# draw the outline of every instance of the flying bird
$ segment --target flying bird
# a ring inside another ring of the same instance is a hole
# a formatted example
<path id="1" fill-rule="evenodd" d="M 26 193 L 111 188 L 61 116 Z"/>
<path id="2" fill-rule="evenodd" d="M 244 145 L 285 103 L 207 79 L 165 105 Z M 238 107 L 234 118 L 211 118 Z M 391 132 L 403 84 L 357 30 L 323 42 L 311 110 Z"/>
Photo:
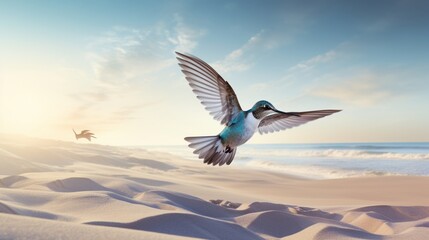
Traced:
<path id="1" fill-rule="evenodd" d="M 223 79 L 211 66 L 202 60 L 192 55 L 176 52 L 180 67 L 193 91 L 207 111 L 208 110 L 215 120 L 220 121 L 225 127 L 218 135 L 210 136 L 187 137 L 184 139 L 190 143 L 188 146 L 194 149 L 193 153 L 198 155 L 199 159 L 204 159 L 204 163 L 221 166 L 225 164 L 229 165 L 233 160 L 237 150 L 237 147 L 247 142 L 254 134 L 257 131 L 261 134 L 274 132 L 291 128 L 333 114 L 342 110 L 323 110 L 300 112 L 284 112 L 277 109 L 269 102 L 265 100 L 258 101 L 253 107 L 246 111 L 242 110 L 237 97 L 234 91 L 228 82 Z"/>
<path id="2" fill-rule="evenodd" d="M 89 141 L 91 141 L 91 138 L 97 138 L 94 135 L 94 133 L 91 133 L 90 130 L 82 130 L 81 133 L 77 134 L 74 129 L 72 129 L 75 135 L 76 139 L 77 140 L 81 138 L 85 138 Z"/>

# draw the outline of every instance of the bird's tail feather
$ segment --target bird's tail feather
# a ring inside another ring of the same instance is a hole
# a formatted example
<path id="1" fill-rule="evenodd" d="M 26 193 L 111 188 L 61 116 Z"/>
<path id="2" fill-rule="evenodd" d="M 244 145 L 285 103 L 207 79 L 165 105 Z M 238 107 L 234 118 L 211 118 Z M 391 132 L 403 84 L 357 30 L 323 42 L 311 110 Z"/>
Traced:
<path id="1" fill-rule="evenodd" d="M 234 157 L 236 152 L 236 148 L 232 149 L 225 149 L 221 142 L 221 138 L 217 135 L 215 136 L 211 136 L 189 137 L 184 138 L 187 141 L 191 143 L 188 146 L 194 149 L 194 154 L 198 154 L 199 158 L 203 158 L 205 163 L 215 165 L 213 166 L 217 165 L 221 166 L 225 164 L 229 165 L 232 161 Z"/>

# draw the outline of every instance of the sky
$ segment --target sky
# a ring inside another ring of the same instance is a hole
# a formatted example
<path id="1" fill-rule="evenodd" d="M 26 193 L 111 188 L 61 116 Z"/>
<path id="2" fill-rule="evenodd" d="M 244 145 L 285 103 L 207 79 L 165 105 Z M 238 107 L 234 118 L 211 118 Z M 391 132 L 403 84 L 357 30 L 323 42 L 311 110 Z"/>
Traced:
<path id="1" fill-rule="evenodd" d="M 226 1 L 191 0 L 151 1 L 6 1 L 0 3 L 0 133 L 74 141 L 72 130 L 90 129 L 97 135 L 96 143 L 115 145 L 185 145 L 185 136 L 217 135 L 224 127 L 213 119 L 195 97 L 180 70 L 174 52 L 190 53 L 208 62 L 234 88 L 243 109 L 248 109 L 260 99 L 269 100 L 275 107 L 284 111 L 303 111 L 323 109 L 343 109 L 340 113 L 285 131 L 264 135 L 255 134 L 249 143 L 387 142 L 429 141 L 429 1 L 423 1 Z"/>

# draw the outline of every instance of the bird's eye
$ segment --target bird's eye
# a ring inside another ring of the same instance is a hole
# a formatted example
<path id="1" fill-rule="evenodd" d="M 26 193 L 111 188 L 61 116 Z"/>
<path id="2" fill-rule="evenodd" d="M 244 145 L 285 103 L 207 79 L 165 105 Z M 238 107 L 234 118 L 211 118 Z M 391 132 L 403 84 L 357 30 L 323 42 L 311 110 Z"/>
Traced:
<path id="1" fill-rule="evenodd" d="M 270 107 L 267 105 L 262 106 L 266 109 L 268 109 Z"/>

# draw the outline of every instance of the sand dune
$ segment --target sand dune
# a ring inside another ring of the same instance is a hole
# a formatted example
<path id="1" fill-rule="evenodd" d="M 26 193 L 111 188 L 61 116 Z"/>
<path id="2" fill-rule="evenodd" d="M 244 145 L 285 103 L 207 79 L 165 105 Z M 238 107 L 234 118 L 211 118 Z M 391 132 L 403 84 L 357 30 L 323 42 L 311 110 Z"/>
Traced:
<path id="1" fill-rule="evenodd" d="M 245 169 L 233 165 L 227 168 L 214 168 L 195 161 L 188 161 L 169 154 L 133 148 L 126 148 L 45 140 L 38 140 L 5 136 L 0 136 L 0 239 L 196 239 L 395 239 L 426 239 L 429 233 L 429 177 L 383 177 L 317 180 L 311 180 L 275 173 Z"/>

